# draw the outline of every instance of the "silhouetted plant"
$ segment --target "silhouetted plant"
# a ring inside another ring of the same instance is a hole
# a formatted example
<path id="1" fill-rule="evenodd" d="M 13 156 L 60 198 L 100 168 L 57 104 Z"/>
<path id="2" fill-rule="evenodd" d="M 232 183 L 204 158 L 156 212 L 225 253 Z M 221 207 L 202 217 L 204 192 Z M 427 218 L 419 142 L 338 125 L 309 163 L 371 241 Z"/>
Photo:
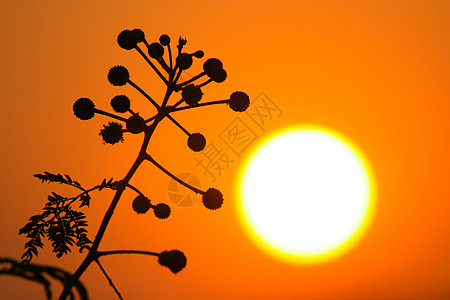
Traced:
<path id="1" fill-rule="evenodd" d="M 7 275 L 16 276 L 42 284 L 44 287 L 47 298 L 52 299 L 53 294 L 51 288 L 51 281 L 48 279 L 57 279 L 64 286 L 72 275 L 62 269 L 58 268 L 30 263 L 24 264 L 12 259 L 4 258 L 0 258 L 0 275 Z M 81 300 L 89 300 L 86 289 L 82 283 L 78 280 L 75 279 L 74 286 Z M 69 296 L 73 299 L 74 297 L 73 292 L 70 290 Z"/>
<path id="2" fill-rule="evenodd" d="M 202 87 L 212 82 L 220 83 L 226 79 L 227 75 L 220 60 L 216 58 L 206 59 L 201 73 L 183 82 L 178 82 L 183 71 L 191 67 L 195 58 L 202 58 L 205 54 L 200 50 L 190 54 L 182 51 L 188 40 L 179 37 L 177 48 L 177 56 L 173 59 L 169 35 L 160 35 L 159 42 L 148 43 L 142 30 L 123 30 L 118 36 L 117 41 L 120 47 L 126 50 L 135 49 L 144 59 L 166 85 L 166 94 L 159 104 L 133 81 L 127 69 L 119 65 L 112 67 L 107 74 L 108 81 L 115 86 L 130 85 L 145 97 L 158 111 L 147 119 L 131 109 L 132 101 L 123 94 L 113 97 L 110 104 L 114 111 L 121 114 L 128 113 L 130 117 L 124 117 L 98 109 L 90 98 L 80 98 L 72 105 L 75 116 L 82 120 L 88 120 L 99 114 L 116 120 L 104 125 L 99 134 L 105 143 L 113 145 L 124 140 L 124 134 L 143 134 L 143 142 L 134 163 L 124 178 L 117 181 L 104 179 L 99 185 L 86 189 L 68 175 L 46 173 L 33 175 L 45 182 L 53 182 L 68 185 L 78 190 L 78 194 L 72 197 L 68 197 L 53 193 L 49 196 L 42 213 L 31 217 L 29 222 L 18 232 L 27 236 L 22 262 L 29 263 L 33 257 L 38 255 L 38 249 L 43 247 L 42 239 L 46 237 L 51 242 L 53 250 L 58 258 L 69 252 L 74 245 L 78 247 L 79 251 L 88 250 L 86 257 L 73 275 L 68 277 L 60 299 L 66 299 L 70 294 L 73 286 L 77 284 L 80 277 L 92 262 L 96 262 L 121 300 L 121 295 L 101 264 L 99 258 L 106 255 L 121 254 L 140 254 L 157 256 L 159 264 L 168 268 L 175 274 L 185 267 L 187 261 L 183 252 L 176 250 L 157 252 L 130 250 L 98 251 L 99 245 L 115 209 L 125 189 L 130 189 L 137 193 L 131 205 L 136 214 L 144 214 L 153 208 L 154 215 L 160 219 L 167 219 L 172 211 L 166 203 L 153 204 L 151 199 L 129 183 L 139 166 L 145 161 L 149 161 L 174 180 L 193 191 L 202 195 L 204 207 L 214 211 L 223 205 L 223 194 L 217 189 L 213 188 L 203 191 L 184 182 L 162 166 L 147 152 L 149 142 L 159 123 L 166 117 L 186 134 L 188 147 L 195 152 L 201 151 L 205 148 L 206 140 L 202 133 L 191 133 L 175 120 L 172 114 L 179 111 L 217 104 L 228 104 L 233 111 L 241 112 L 246 110 L 249 105 L 249 97 L 244 93 L 239 91 L 232 93 L 228 99 L 202 103 L 203 97 Z M 115 194 L 93 241 L 88 238 L 86 215 L 78 209 L 89 206 L 92 192 L 96 190 L 100 191 L 105 188 L 112 189 Z M 167 104 L 173 92 L 181 93 L 180 100 L 171 105 Z M 148 57 L 141 48 L 142 43 L 147 49 Z M 206 79 L 202 83 L 198 83 L 202 78 Z"/>

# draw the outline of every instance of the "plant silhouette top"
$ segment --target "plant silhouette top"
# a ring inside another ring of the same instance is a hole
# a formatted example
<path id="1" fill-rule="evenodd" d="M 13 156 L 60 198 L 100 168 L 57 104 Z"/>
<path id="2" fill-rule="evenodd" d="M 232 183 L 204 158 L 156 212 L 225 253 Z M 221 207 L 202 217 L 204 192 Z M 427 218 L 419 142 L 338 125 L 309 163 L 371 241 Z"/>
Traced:
<path id="1" fill-rule="evenodd" d="M 159 264 L 167 268 L 174 273 L 181 271 L 186 265 L 187 260 L 183 252 L 176 250 L 167 250 L 160 252 L 153 252 L 137 250 L 122 250 L 100 251 L 99 246 L 114 211 L 125 190 L 129 189 L 136 193 L 134 200 L 130 200 L 131 208 L 139 215 L 145 214 L 152 209 L 156 218 L 163 220 L 171 216 L 171 208 L 166 203 L 155 203 L 153 198 L 143 194 L 137 187 L 130 185 L 130 180 L 143 162 L 150 162 L 171 178 L 194 192 L 202 195 L 203 205 L 210 210 L 218 210 L 223 204 L 223 195 L 217 188 L 210 188 L 204 191 L 185 182 L 173 174 L 154 159 L 149 150 L 149 142 L 159 123 L 164 119 L 168 119 L 186 135 L 186 144 L 193 152 L 200 152 L 205 148 L 207 140 L 201 132 L 192 133 L 177 121 L 174 115 L 181 111 L 200 108 L 204 106 L 226 104 L 235 112 L 243 112 L 248 108 L 250 100 L 247 94 L 241 91 L 234 92 L 229 96 L 219 100 L 205 101 L 202 87 L 212 83 L 220 83 L 226 80 L 227 74 L 221 61 L 216 58 L 205 59 L 202 72 L 180 83 L 181 74 L 193 65 L 195 61 L 204 57 L 205 53 L 200 50 L 190 53 L 183 51 L 188 41 L 180 37 L 173 54 L 171 46 L 171 38 L 165 34 L 161 35 L 157 41 L 149 43 L 143 31 L 139 29 L 121 31 L 117 38 L 118 45 L 125 50 L 135 50 L 158 76 L 167 89 L 162 100 L 157 101 L 139 86 L 126 67 L 117 64 L 110 69 L 106 77 L 110 84 L 118 87 L 129 85 L 141 94 L 155 109 L 155 113 L 148 116 L 133 110 L 133 101 L 123 93 L 113 97 L 110 102 L 113 112 L 99 109 L 89 97 L 80 97 L 73 105 L 73 112 L 76 117 L 84 121 L 92 119 L 97 115 L 102 115 L 111 119 L 100 130 L 99 134 L 105 144 L 113 145 L 125 141 L 128 134 L 140 134 L 144 137 L 135 161 L 121 180 L 105 179 L 99 184 L 87 189 L 68 175 L 55 174 L 48 172 L 33 175 L 44 182 L 53 182 L 70 186 L 79 192 L 72 196 L 63 196 L 56 193 L 49 195 L 42 213 L 31 217 L 28 223 L 18 232 L 27 236 L 22 262 L 27 263 L 38 254 L 38 248 L 43 248 L 42 238 L 48 238 L 58 258 L 71 251 L 71 247 L 77 246 L 79 251 L 88 250 L 86 257 L 72 276 L 68 276 L 60 299 L 66 299 L 71 293 L 73 287 L 90 264 L 95 261 L 119 298 L 123 298 L 100 262 L 101 256 L 117 254 L 139 254 L 157 256 Z M 93 240 L 88 237 L 86 215 L 79 209 L 90 206 L 92 191 L 100 191 L 106 188 L 113 190 L 115 194 Z M 172 95 L 177 95 L 175 101 L 170 101 Z"/>

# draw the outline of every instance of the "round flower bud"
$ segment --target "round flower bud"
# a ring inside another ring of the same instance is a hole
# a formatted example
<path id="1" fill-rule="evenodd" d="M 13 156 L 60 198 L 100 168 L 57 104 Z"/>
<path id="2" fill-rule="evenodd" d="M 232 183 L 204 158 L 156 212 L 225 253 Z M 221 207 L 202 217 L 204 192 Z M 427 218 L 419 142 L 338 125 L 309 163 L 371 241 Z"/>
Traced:
<path id="1" fill-rule="evenodd" d="M 164 53 L 164 49 L 162 45 L 158 43 L 155 42 L 155 43 L 150 44 L 148 48 L 148 52 L 150 56 L 151 57 L 155 59 L 160 58 L 162 57 Z"/>
<path id="2" fill-rule="evenodd" d="M 134 199 L 132 203 L 132 207 L 135 212 L 139 214 L 143 214 L 147 212 L 150 208 L 151 207 L 151 203 L 149 199 L 141 194 Z"/>
<path id="3" fill-rule="evenodd" d="M 203 196 L 203 200 L 202 201 L 205 207 L 212 210 L 215 210 L 221 207 L 223 203 L 223 197 L 222 193 L 218 190 L 213 188 L 209 188 L 205 193 Z"/>
<path id="4" fill-rule="evenodd" d="M 132 31 L 128 30 L 123 30 L 119 35 L 118 34 L 117 41 L 120 47 L 127 50 L 130 50 L 136 47 L 137 43 L 137 39 L 135 34 Z"/>
<path id="5" fill-rule="evenodd" d="M 188 105 L 192 106 L 198 104 L 198 103 L 201 99 L 203 94 L 200 87 L 197 86 L 193 84 L 190 84 L 183 88 L 182 93 L 182 98 Z"/>
<path id="6" fill-rule="evenodd" d="M 246 93 L 239 91 L 235 91 L 237 92 L 233 92 L 230 96 L 230 100 L 228 104 L 230 108 L 234 111 L 238 112 L 242 112 L 246 110 L 249 106 L 250 101 L 249 97 Z"/>
<path id="7" fill-rule="evenodd" d="M 123 95 L 118 95 L 114 97 L 113 97 L 110 103 L 115 112 L 122 113 L 123 113 L 127 112 L 130 108 L 130 100 L 127 96 Z"/>
<path id="8" fill-rule="evenodd" d="M 145 40 L 145 36 L 144 32 L 140 29 L 133 29 L 132 32 L 134 35 L 137 43 L 142 42 Z"/>
<path id="9" fill-rule="evenodd" d="M 155 216 L 160 219 L 165 219 L 169 217 L 171 212 L 171 211 L 170 207 L 166 204 L 162 203 L 158 203 L 154 208 L 153 207 Z"/>
<path id="10" fill-rule="evenodd" d="M 95 106 L 93 102 L 90 99 L 86 98 L 80 98 L 73 104 L 73 109 L 75 116 L 82 120 L 88 120 L 94 117 L 95 111 Z"/>
<path id="11" fill-rule="evenodd" d="M 109 70 L 108 75 L 108 80 L 112 85 L 117 86 L 121 86 L 125 85 L 128 81 L 130 77 L 128 70 L 125 67 L 121 66 L 114 66 Z"/>
<path id="12" fill-rule="evenodd" d="M 199 50 L 195 52 L 191 55 L 197 58 L 202 58 L 204 56 L 204 52 L 200 50 Z"/>
<path id="13" fill-rule="evenodd" d="M 160 36 L 159 40 L 162 45 L 165 46 L 169 45 L 170 41 L 170 37 L 166 34 L 164 34 Z"/>
<path id="14" fill-rule="evenodd" d="M 194 133 L 190 135 L 188 139 L 188 147 L 192 150 L 196 152 L 198 152 L 204 149 L 206 144 L 206 140 L 204 136 L 200 133 Z"/>
<path id="15" fill-rule="evenodd" d="M 209 58 L 211 59 L 206 60 L 203 66 L 203 69 L 206 74 L 210 77 L 213 72 L 218 69 L 222 69 L 223 67 L 223 66 L 222 62 L 218 59 L 214 58 Z"/>
<path id="16" fill-rule="evenodd" d="M 99 136 L 100 135 L 101 135 L 105 143 L 112 144 L 118 143 L 119 141 L 123 141 L 123 138 L 122 125 L 118 123 L 114 122 L 109 122 L 108 125 L 103 125 L 104 128 L 100 130 Z"/>
<path id="17" fill-rule="evenodd" d="M 211 79 L 216 82 L 219 83 L 224 82 L 227 77 L 227 72 L 223 69 L 217 69 L 211 73 Z"/>
<path id="18" fill-rule="evenodd" d="M 176 59 L 176 64 L 181 70 L 185 70 L 191 67 L 193 62 L 192 56 L 189 54 L 185 53 L 181 53 Z"/>
<path id="19" fill-rule="evenodd" d="M 137 114 L 136 114 L 127 119 L 126 123 L 126 127 L 131 133 L 136 134 L 137 134 L 143 131 L 146 127 L 145 120 Z"/>
<path id="20" fill-rule="evenodd" d="M 175 274 L 181 270 L 186 266 L 187 260 L 183 252 L 182 252 L 178 250 L 171 250 L 169 251 L 164 251 L 159 254 L 158 259 L 159 265 L 167 267 Z"/>

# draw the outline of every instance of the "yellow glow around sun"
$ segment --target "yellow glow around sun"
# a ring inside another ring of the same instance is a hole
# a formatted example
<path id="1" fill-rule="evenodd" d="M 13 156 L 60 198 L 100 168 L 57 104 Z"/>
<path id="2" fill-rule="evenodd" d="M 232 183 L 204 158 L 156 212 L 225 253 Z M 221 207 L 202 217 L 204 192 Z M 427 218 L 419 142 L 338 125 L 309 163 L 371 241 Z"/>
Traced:
<path id="1" fill-rule="evenodd" d="M 314 263 L 326 261 L 343 253 L 355 244 L 367 227 L 373 212 L 373 180 L 370 170 L 361 153 L 348 141 L 329 130 L 308 128 L 289 129 L 263 142 L 249 158 L 243 170 L 239 190 L 241 202 L 240 211 L 243 222 L 253 238 L 266 250 L 282 258 L 303 263 Z"/>

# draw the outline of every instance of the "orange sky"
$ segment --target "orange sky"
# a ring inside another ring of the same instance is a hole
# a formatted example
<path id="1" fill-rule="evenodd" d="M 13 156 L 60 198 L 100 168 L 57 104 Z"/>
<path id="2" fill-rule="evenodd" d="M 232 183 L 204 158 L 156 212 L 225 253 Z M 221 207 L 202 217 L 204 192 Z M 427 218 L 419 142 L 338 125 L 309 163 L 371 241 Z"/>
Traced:
<path id="1" fill-rule="evenodd" d="M 119 48 L 116 43 L 117 34 L 124 29 L 141 28 L 152 43 L 164 32 L 175 41 L 180 35 L 188 39 L 187 52 L 203 49 L 206 58 L 218 56 L 223 62 L 229 78 L 222 84 L 211 84 L 204 89 L 205 99 L 223 100 L 236 90 L 246 91 L 253 100 L 263 91 L 283 111 L 261 128 L 244 114 L 239 115 L 260 139 L 287 126 L 314 124 L 342 133 L 362 149 L 372 166 L 377 182 L 377 208 L 372 225 L 361 241 L 347 254 L 326 264 L 312 266 L 292 265 L 268 256 L 252 242 L 239 222 L 235 191 L 243 156 L 250 154 L 247 148 L 239 158 L 221 140 L 220 133 L 238 116 L 226 107 L 208 107 L 194 112 L 177 112 L 177 119 L 192 132 L 200 132 L 235 160 L 214 182 L 196 164 L 195 158 L 203 157 L 187 149 L 185 135 L 167 121 L 162 124 L 151 143 L 150 151 L 159 162 L 175 174 L 186 172 L 196 175 L 204 187 L 215 186 L 224 193 L 224 206 L 218 211 L 207 211 L 200 202 L 188 208 L 173 206 L 173 213 L 168 220 L 158 220 L 151 215 L 137 215 L 131 210 L 132 192 L 124 194 L 99 249 L 136 249 L 158 251 L 175 248 L 184 251 L 188 260 L 187 268 L 175 276 L 157 264 L 153 257 L 120 256 L 103 258 L 103 262 L 125 299 L 450 299 L 450 193 L 448 188 L 450 112 L 450 1 L 284 1 L 227 1 L 220 4 L 211 1 L 171 2 L 131 1 L 79 1 L 75 3 L 2 1 L 0 5 L 1 67 L 1 185 L 3 196 L 0 202 L 1 256 L 20 258 L 25 239 L 17 233 L 31 215 L 39 213 L 50 191 L 70 194 L 71 189 L 39 183 L 31 174 L 46 171 L 68 173 L 86 186 L 96 185 L 105 177 L 122 178 L 134 159 L 141 141 L 141 136 L 125 136 L 125 143 L 115 146 L 103 145 L 97 132 L 109 120 L 100 116 L 84 123 L 73 116 L 72 105 L 77 98 L 90 97 L 99 108 L 111 111 L 109 101 L 114 95 L 124 93 L 130 96 L 134 108 L 149 116 L 153 111 L 148 103 L 129 87 L 113 87 L 106 80 L 107 70 L 114 65 L 123 64 L 129 69 L 132 79 L 158 100 L 164 93 L 162 84 L 137 53 Z M 166 193 L 169 178 L 149 164 L 145 164 L 131 181 L 156 202 L 171 203 Z M 0 280 L 0 298 L 11 299 L 44 299 L 42 288 L 35 284 L 2 276 Z M 93 299 L 114 299 L 114 292 L 93 264 L 82 277 Z M 77 251 L 59 260 L 51 253 L 49 242 L 35 262 L 61 266 L 73 272 L 83 257 Z M 113 194 L 107 191 L 96 194 L 88 213 L 92 238 Z M 203 60 L 188 71 L 193 76 L 201 67 Z"/>

